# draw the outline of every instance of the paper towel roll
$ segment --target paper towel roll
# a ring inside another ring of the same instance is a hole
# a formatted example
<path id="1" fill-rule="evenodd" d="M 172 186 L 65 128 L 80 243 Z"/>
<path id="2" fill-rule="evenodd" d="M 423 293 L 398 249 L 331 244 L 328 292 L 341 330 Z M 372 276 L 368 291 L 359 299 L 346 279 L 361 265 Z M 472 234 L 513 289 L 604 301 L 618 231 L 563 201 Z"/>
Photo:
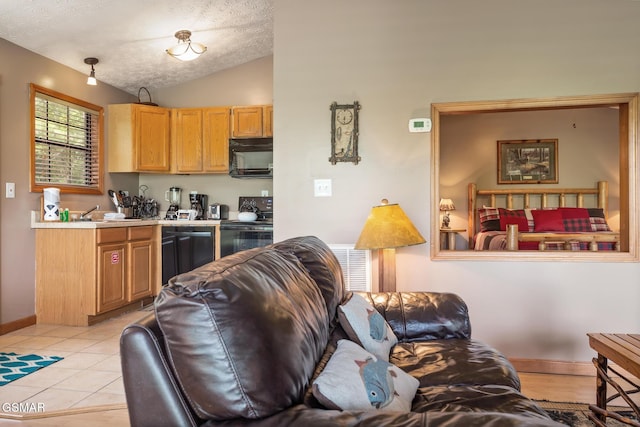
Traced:
<path id="1" fill-rule="evenodd" d="M 59 220 L 60 188 L 43 188 L 43 202 L 44 212 L 43 219 L 46 221 L 55 221 Z"/>

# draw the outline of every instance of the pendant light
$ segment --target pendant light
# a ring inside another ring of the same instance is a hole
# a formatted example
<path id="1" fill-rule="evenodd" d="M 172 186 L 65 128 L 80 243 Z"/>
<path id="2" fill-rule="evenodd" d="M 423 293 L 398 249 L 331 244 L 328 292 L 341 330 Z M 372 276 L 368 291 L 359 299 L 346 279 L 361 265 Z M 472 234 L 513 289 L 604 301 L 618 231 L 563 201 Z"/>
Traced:
<path id="1" fill-rule="evenodd" d="M 166 50 L 169 55 L 183 61 L 190 61 L 197 58 L 207 50 L 207 47 L 200 43 L 190 41 L 191 32 L 188 30 L 181 30 L 175 33 L 175 36 L 178 40 L 178 44 Z"/>
<path id="2" fill-rule="evenodd" d="M 97 85 L 97 81 L 95 77 L 95 72 L 94 65 L 98 63 L 100 61 L 96 58 L 90 57 L 84 59 L 85 64 L 91 65 L 91 71 L 89 75 L 87 80 L 87 84 L 93 86 Z"/>

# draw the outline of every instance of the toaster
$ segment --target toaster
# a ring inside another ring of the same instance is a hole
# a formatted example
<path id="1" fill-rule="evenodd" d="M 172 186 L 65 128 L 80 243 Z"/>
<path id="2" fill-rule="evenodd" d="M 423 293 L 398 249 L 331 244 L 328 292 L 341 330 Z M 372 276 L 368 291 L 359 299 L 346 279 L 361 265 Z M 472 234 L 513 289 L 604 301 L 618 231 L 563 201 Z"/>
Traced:
<path id="1" fill-rule="evenodd" d="M 194 220 L 196 219 L 197 211 L 193 209 L 181 209 L 177 211 L 177 220 Z"/>
<path id="2" fill-rule="evenodd" d="M 208 219 L 219 220 L 225 220 L 229 218 L 229 206 L 224 204 L 215 203 L 210 205 L 209 204 L 208 215 Z"/>

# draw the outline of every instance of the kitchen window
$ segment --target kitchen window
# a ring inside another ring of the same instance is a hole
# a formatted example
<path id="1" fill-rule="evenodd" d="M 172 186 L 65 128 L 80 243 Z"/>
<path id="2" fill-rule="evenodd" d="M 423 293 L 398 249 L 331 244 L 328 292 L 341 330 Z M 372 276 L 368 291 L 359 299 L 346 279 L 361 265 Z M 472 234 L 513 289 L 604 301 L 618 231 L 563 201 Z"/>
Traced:
<path id="1" fill-rule="evenodd" d="M 59 187 L 64 193 L 102 194 L 102 167 L 103 163 L 102 150 L 103 108 L 69 96 L 36 85 L 30 84 L 31 102 L 31 172 L 30 183 L 31 191 L 39 191 L 47 187 Z"/>

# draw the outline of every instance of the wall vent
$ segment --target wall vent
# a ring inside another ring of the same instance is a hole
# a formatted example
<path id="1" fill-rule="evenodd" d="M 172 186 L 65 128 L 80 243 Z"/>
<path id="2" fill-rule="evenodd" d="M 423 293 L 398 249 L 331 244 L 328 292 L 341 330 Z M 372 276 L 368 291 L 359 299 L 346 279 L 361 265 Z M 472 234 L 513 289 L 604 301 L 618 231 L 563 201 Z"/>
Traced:
<path id="1" fill-rule="evenodd" d="M 352 245 L 344 244 L 329 244 L 330 249 L 333 251 L 342 267 L 346 289 L 350 291 L 362 291 L 371 292 L 371 256 L 369 250 L 355 250 Z"/>

